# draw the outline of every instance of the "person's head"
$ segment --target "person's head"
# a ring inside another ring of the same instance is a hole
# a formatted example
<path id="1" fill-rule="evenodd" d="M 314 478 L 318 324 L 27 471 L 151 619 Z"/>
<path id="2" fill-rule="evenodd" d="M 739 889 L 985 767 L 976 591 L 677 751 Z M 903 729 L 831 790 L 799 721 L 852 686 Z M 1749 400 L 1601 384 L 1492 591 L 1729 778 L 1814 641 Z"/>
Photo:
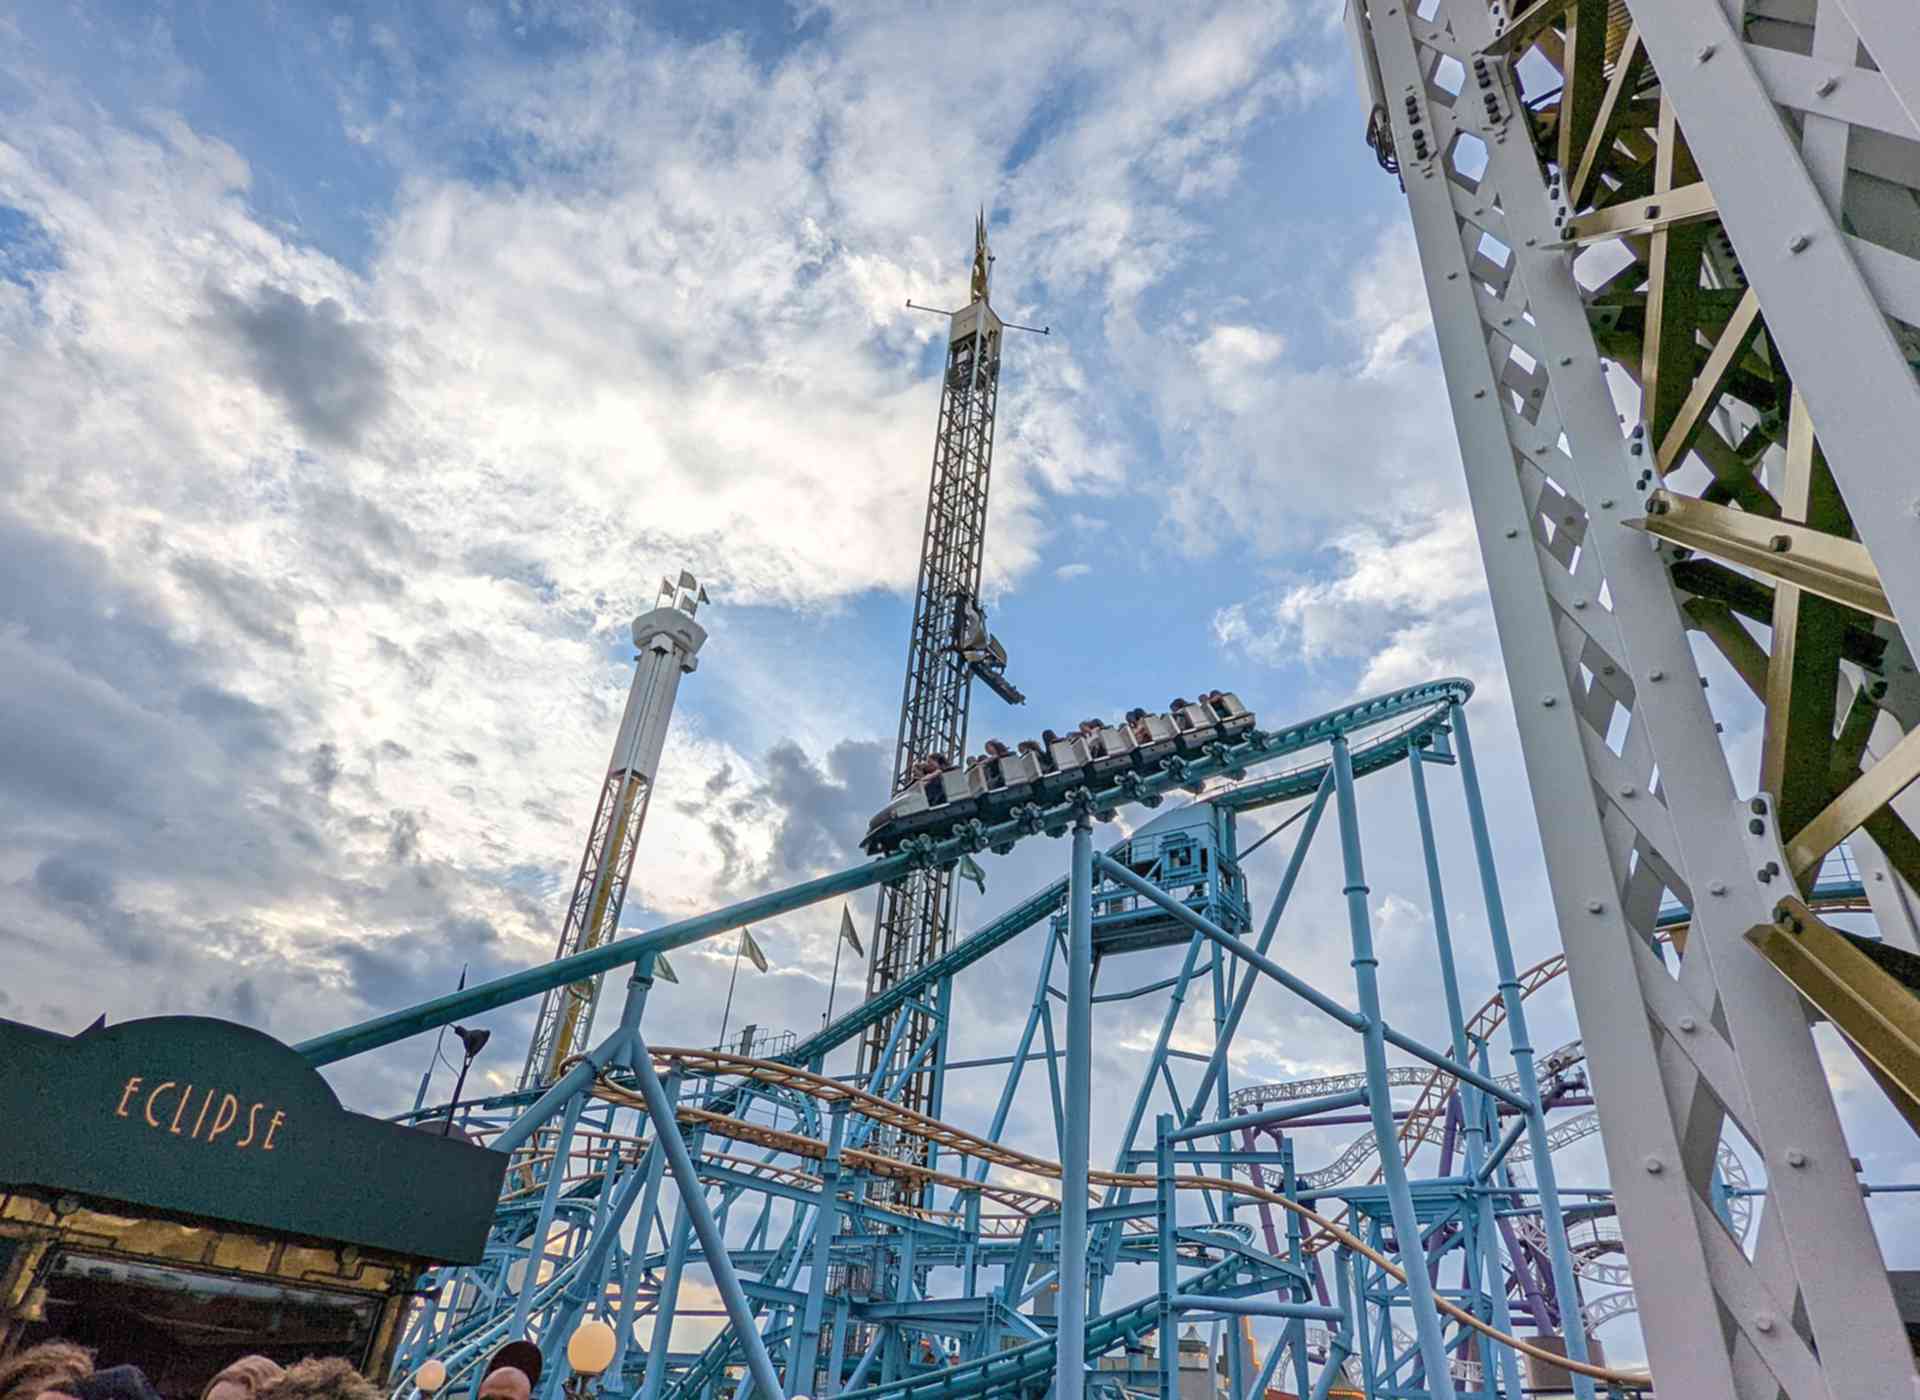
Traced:
<path id="1" fill-rule="evenodd" d="M 487 1363 L 477 1400 L 528 1400 L 543 1371 L 544 1360 L 540 1347 L 525 1338 L 507 1342 L 493 1353 Z"/>
<path id="2" fill-rule="evenodd" d="M 231 1363 L 212 1378 L 202 1392 L 201 1400 L 259 1400 L 263 1392 L 284 1374 L 284 1368 L 269 1358 L 259 1355 L 247 1355 Z"/>
<path id="3" fill-rule="evenodd" d="M 258 1400 L 385 1400 L 380 1392 L 347 1362 L 338 1358 L 308 1358 L 287 1369 L 259 1392 Z"/>
<path id="4" fill-rule="evenodd" d="M 483 1380 L 479 1392 L 479 1400 L 529 1400 L 531 1393 L 531 1382 L 527 1374 L 515 1366 L 506 1365 L 489 1372 Z"/>
<path id="5" fill-rule="evenodd" d="M 143 1370 L 133 1365 L 122 1365 L 92 1372 L 87 1378 L 73 1382 L 71 1386 L 50 1395 L 70 1394 L 75 1400 L 162 1400 Z"/>
<path id="6" fill-rule="evenodd" d="M 94 1369 L 92 1351 L 73 1343 L 54 1341 L 34 1346 L 0 1362 L 0 1400 L 38 1400 L 42 1394 L 71 1395 L 69 1387 L 91 1375 Z"/>

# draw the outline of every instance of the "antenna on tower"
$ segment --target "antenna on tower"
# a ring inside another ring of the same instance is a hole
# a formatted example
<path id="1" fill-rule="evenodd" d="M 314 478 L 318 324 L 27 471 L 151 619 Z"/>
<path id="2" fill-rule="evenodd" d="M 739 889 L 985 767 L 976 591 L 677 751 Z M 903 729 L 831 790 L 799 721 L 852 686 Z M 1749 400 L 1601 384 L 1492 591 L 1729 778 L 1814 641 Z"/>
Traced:
<path id="1" fill-rule="evenodd" d="M 983 207 L 976 218 L 976 239 L 970 286 L 970 305 L 988 303 L 991 268 L 995 257 L 989 249 Z M 996 328 L 1013 329 L 1043 335 L 1050 335 L 1050 325 L 1038 328 L 1021 324 L 1001 321 L 996 315 Z M 961 315 L 963 310 L 948 310 L 922 305 L 909 298 L 904 302 L 907 308 L 951 317 Z"/>

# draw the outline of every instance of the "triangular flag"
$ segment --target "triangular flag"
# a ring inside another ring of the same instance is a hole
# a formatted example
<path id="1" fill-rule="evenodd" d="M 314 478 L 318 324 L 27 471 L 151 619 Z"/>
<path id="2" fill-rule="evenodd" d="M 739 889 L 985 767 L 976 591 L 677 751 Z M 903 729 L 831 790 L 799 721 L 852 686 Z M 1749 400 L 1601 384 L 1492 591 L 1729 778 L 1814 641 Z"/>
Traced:
<path id="1" fill-rule="evenodd" d="M 962 854 L 959 864 L 959 873 L 961 878 L 974 882 L 977 886 L 981 894 L 985 894 L 985 873 L 970 856 Z"/>
<path id="2" fill-rule="evenodd" d="M 674 592 L 674 586 L 671 580 L 663 576 L 659 592 L 664 595 L 672 595 Z"/>
<path id="3" fill-rule="evenodd" d="M 700 604 L 705 605 L 710 603 L 710 599 L 703 585 L 698 589 L 697 600 Z"/>
<path id="4" fill-rule="evenodd" d="M 679 576 L 679 586 L 683 589 L 695 589 L 699 586 L 693 575 L 686 570 L 682 570 Z"/>
<path id="5" fill-rule="evenodd" d="M 768 961 L 763 951 L 752 936 L 749 929 L 743 928 L 741 950 L 754 964 L 763 973 L 768 971 Z"/>
<path id="6" fill-rule="evenodd" d="M 843 904 L 843 918 L 839 936 L 854 949 L 855 955 L 864 958 L 864 950 L 860 941 L 857 936 L 848 908 Z"/>
<path id="7" fill-rule="evenodd" d="M 679 980 L 664 954 L 656 954 L 654 960 L 654 977 L 658 980 L 678 985 Z"/>

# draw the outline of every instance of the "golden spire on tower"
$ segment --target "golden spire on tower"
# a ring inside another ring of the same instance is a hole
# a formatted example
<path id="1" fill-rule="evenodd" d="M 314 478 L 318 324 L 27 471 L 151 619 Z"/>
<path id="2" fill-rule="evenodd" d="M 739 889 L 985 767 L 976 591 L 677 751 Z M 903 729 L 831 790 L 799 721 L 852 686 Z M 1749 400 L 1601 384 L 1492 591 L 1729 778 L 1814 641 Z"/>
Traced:
<path id="1" fill-rule="evenodd" d="M 971 281 L 971 301 L 987 301 L 991 257 L 988 246 L 983 209 L 977 217 L 976 228 L 976 248 Z"/>

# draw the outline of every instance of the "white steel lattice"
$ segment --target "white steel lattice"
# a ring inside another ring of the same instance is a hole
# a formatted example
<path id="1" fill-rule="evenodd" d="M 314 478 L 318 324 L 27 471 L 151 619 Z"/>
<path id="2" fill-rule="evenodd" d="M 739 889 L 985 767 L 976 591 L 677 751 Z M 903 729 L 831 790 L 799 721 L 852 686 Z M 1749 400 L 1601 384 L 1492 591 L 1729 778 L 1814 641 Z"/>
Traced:
<path id="1" fill-rule="evenodd" d="M 1378 116 L 1407 192 L 1538 817 L 1651 1363 L 1661 1393 L 1698 1397 L 1878 1397 L 1912 1392 L 1912 1362 L 1828 1085 L 1797 993 L 1743 937 L 1773 919 L 1783 845 L 1769 809 L 1742 802 L 1710 713 L 1669 569 L 1677 553 L 1626 522 L 1640 510 L 1642 459 L 1623 437 L 1565 235 L 1568 212 L 1537 151 L 1505 51 L 1529 24 L 1567 55 L 1564 104 L 1597 101 L 1595 49 L 1610 16 L 1603 0 L 1528 6 L 1510 20 L 1484 0 L 1373 1 L 1355 31 L 1379 75 Z M 1920 250 L 1866 241 L 1835 218 L 1849 137 L 1881 153 L 1880 183 L 1920 185 L 1914 119 L 1920 103 L 1920 37 L 1910 5 L 1889 0 L 1811 0 L 1746 9 L 1736 0 L 1640 0 L 1623 7 L 1682 127 L 1795 392 L 1802 394 L 1895 617 L 1920 618 L 1920 530 L 1910 446 L 1920 439 L 1920 396 L 1895 317 L 1920 321 Z M 1726 1136 L 1736 1131 L 1760 1158 L 1768 1185 L 1749 1258 L 1712 1207 L 1712 1168 Z M 1669 893 L 1695 911 L 1685 950 L 1657 951 L 1653 921 Z M 1779 14 L 1806 31 L 1815 56 L 1763 45 Z M 1791 127 L 1781 114 L 1842 93 L 1846 100 Z M 1878 72 L 1856 62 L 1862 43 Z"/>

